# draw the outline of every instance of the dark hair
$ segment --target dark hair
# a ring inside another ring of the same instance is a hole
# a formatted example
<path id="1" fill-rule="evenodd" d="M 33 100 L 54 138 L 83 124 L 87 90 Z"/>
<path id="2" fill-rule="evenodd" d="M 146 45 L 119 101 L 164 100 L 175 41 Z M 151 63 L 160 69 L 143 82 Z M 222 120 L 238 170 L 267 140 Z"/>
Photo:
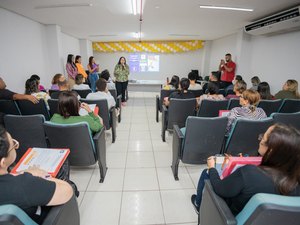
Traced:
<path id="1" fill-rule="evenodd" d="M 295 189 L 299 185 L 300 181 L 300 133 L 297 129 L 283 125 L 275 124 L 268 137 L 266 142 L 267 150 L 262 158 L 261 167 L 271 173 L 272 177 L 277 188 L 280 194 L 287 195 Z"/>
<path id="2" fill-rule="evenodd" d="M 235 80 L 239 81 L 243 80 L 242 76 L 240 75 L 235 75 Z"/>
<path id="3" fill-rule="evenodd" d="M 34 79 L 30 78 L 29 80 L 28 78 L 25 84 L 25 94 L 30 95 L 30 94 L 39 92 L 38 84 L 36 79 Z"/>
<path id="4" fill-rule="evenodd" d="M 259 92 L 261 99 L 264 99 L 271 100 L 273 97 L 270 92 L 270 87 L 268 83 L 266 82 L 263 82 L 259 83 L 257 90 Z"/>
<path id="5" fill-rule="evenodd" d="M 181 92 L 188 90 L 189 86 L 190 86 L 190 82 L 188 78 L 182 78 L 180 81 Z"/>
<path id="6" fill-rule="evenodd" d="M 8 155 L 9 146 L 9 142 L 7 132 L 3 126 L 0 126 L 0 161 L 2 158 L 6 158 Z"/>
<path id="7" fill-rule="evenodd" d="M 38 75 L 34 74 L 32 75 L 31 75 L 30 79 L 34 79 L 40 81 L 40 77 Z"/>
<path id="8" fill-rule="evenodd" d="M 260 80 L 258 76 L 255 76 L 251 78 L 251 83 L 254 85 L 258 85 L 260 82 Z"/>
<path id="9" fill-rule="evenodd" d="M 211 76 L 215 77 L 215 78 L 218 82 L 220 77 L 220 72 L 218 71 L 212 71 L 211 74 Z"/>
<path id="10" fill-rule="evenodd" d="M 207 86 L 207 90 L 210 95 L 218 94 L 219 92 L 219 86 L 215 83 L 217 82 L 209 82 Z"/>
<path id="11" fill-rule="evenodd" d="M 63 91 L 59 94 L 58 103 L 58 110 L 59 114 L 65 118 L 69 118 L 71 116 L 79 116 L 79 110 L 80 106 L 79 101 L 75 92 L 69 91 Z"/>
<path id="12" fill-rule="evenodd" d="M 110 76 L 110 74 L 108 70 L 106 69 L 102 71 L 100 75 L 100 77 L 106 80 L 107 82 L 109 80 Z"/>
<path id="13" fill-rule="evenodd" d="M 99 78 L 96 82 L 96 84 L 97 90 L 102 92 L 105 91 L 106 87 L 107 87 L 107 83 L 105 79 L 101 78 Z"/>
<path id="14" fill-rule="evenodd" d="M 232 56 L 230 55 L 232 54 L 228 53 L 224 56 Z"/>
<path id="15" fill-rule="evenodd" d="M 80 55 L 76 55 L 75 59 L 75 63 L 79 63 L 78 60 L 82 57 Z"/>
<path id="16" fill-rule="evenodd" d="M 188 79 L 190 80 L 194 80 L 192 81 L 196 80 L 197 76 L 197 74 L 196 73 L 192 71 L 192 73 L 191 71 L 188 75 Z"/>
<path id="17" fill-rule="evenodd" d="M 68 85 L 68 84 L 67 80 L 63 80 L 65 81 L 58 81 L 57 85 L 60 87 L 63 87 Z"/>
<path id="18" fill-rule="evenodd" d="M 68 54 L 67 59 L 67 63 L 70 63 L 72 67 L 76 69 L 77 68 L 75 64 L 72 60 L 72 58 L 75 56 L 71 54 Z"/>
<path id="19" fill-rule="evenodd" d="M 176 89 L 178 89 L 179 85 L 179 77 L 177 75 L 173 75 L 170 82 L 169 81 L 169 85 L 171 85 Z"/>
<path id="20" fill-rule="evenodd" d="M 75 78 L 75 82 L 78 86 L 79 85 L 83 83 L 83 78 L 84 78 L 82 74 L 77 74 Z"/>
<path id="21" fill-rule="evenodd" d="M 58 83 L 61 76 L 62 76 L 64 75 L 57 73 L 59 74 L 55 74 L 53 78 L 51 83 L 53 84 L 57 84 Z"/>
<path id="22" fill-rule="evenodd" d="M 234 85 L 234 89 L 240 93 L 242 94 L 247 88 L 247 85 L 245 81 L 241 80 L 237 80 L 237 81 Z"/>
<path id="23" fill-rule="evenodd" d="M 119 59 L 118 63 L 120 66 L 121 62 L 122 57 L 125 61 L 125 66 L 126 64 L 126 58 L 123 56 L 122 55 Z"/>
<path id="24" fill-rule="evenodd" d="M 92 70 L 93 67 L 93 62 L 92 62 L 94 58 L 95 57 L 91 56 L 89 58 L 89 65 Z"/>

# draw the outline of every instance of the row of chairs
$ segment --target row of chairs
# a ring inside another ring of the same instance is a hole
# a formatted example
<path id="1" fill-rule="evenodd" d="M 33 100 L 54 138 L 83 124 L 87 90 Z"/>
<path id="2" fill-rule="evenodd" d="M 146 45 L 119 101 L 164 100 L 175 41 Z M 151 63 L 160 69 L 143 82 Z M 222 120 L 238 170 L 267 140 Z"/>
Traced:
<path id="1" fill-rule="evenodd" d="M 4 125 L 6 129 L 13 137 L 19 141 L 20 147 L 17 152 L 16 162 L 23 156 L 27 149 L 31 147 L 52 148 L 66 148 L 70 149 L 70 153 L 68 159 L 71 166 L 87 166 L 94 165 L 97 161 L 98 163 L 100 174 L 100 183 L 104 181 L 107 169 L 106 162 L 106 150 L 105 129 L 103 128 L 98 132 L 92 136 L 90 132 L 88 124 L 84 122 L 73 124 L 64 125 L 51 123 L 46 121 L 43 115 L 32 115 L 28 116 L 12 115 L 4 115 Z"/>
<path id="2" fill-rule="evenodd" d="M 230 110 L 235 107 L 239 107 L 239 99 L 222 100 L 218 101 L 210 100 L 206 99 L 201 102 L 200 108 L 196 111 L 196 99 L 171 99 L 170 102 L 169 107 L 162 105 L 162 140 L 165 141 L 165 133 L 167 130 L 172 131 L 173 129 L 173 125 L 177 124 L 180 128 L 183 127 L 188 116 L 209 117 L 219 117 L 219 110 Z M 275 112 L 284 113 L 291 113 L 300 111 L 300 100 L 292 99 L 285 99 L 283 100 L 261 100 L 258 106 L 259 107 L 263 108 L 267 115 L 268 116 Z"/>
<path id="3" fill-rule="evenodd" d="M 263 134 L 270 126 L 276 123 L 281 123 L 293 126 L 300 130 L 300 112 L 295 113 L 274 113 L 271 117 L 261 120 L 255 120 L 239 119 L 236 121 L 228 138 L 225 137 L 227 121 L 227 117 L 217 117 L 213 118 L 197 117 L 188 117 L 185 125 L 186 129 L 184 134 L 178 125 L 174 125 L 172 149 L 172 169 L 175 180 L 178 180 L 178 168 L 180 159 L 183 163 L 194 164 L 204 164 L 209 156 L 219 154 L 227 153 L 232 155 L 236 155 L 240 154 L 254 156 L 258 154 L 257 151 L 259 146 L 259 142 L 258 138 L 259 134 Z"/>
<path id="4" fill-rule="evenodd" d="M 3 112 L 4 114 L 21 115 L 33 115 L 42 114 L 48 122 L 53 115 L 53 114 L 58 112 L 58 99 L 48 99 L 49 111 L 44 100 L 40 100 L 36 105 L 31 102 L 26 100 L 20 100 L 16 101 L 10 100 L 0 100 L 0 112 Z M 116 139 L 116 128 L 117 120 L 115 107 L 108 109 L 107 103 L 106 99 L 97 100 L 93 100 L 81 99 L 82 102 L 86 102 L 88 104 L 96 104 L 99 109 L 98 114 L 103 120 L 104 125 L 107 130 L 111 129 L 112 135 L 112 142 L 114 143 Z M 121 118 L 119 114 L 118 120 L 121 121 Z"/>

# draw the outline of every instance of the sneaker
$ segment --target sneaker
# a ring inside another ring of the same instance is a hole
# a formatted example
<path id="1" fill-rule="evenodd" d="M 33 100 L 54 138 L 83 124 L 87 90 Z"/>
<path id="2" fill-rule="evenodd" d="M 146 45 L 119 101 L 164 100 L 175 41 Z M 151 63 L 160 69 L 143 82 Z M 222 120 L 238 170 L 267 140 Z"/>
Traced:
<path id="1" fill-rule="evenodd" d="M 196 196 L 194 193 L 191 197 L 191 201 L 196 213 L 199 214 L 199 207 L 196 203 Z"/>

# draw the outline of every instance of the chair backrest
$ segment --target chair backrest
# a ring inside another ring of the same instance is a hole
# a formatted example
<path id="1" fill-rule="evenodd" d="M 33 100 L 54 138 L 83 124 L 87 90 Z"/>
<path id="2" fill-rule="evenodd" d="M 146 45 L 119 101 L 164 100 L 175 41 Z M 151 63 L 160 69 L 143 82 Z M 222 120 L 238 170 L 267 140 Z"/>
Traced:
<path id="1" fill-rule="evenodd" d="M 192 164 L 202 164 L 207 162 L 207 158 L 212 155 L 219 154 L 221 150 L 226 130 L 228 118 L 226 117 L 207 118 L 203 117 L 188 117 L 186 121 L 186 128 L 185 137 L 182 150 L 182 162 Z"/>
<path id="2" fill-rule="evenodd" d="M 60 124 L 55 124 L 47 121 L 44 125 L 45 132 L 49 142 L 51 148 L 70 148 L 70 154 L 68 157 L 71 166 L 86 166 L 93 165 L 97 161 L 95 149 L 93 141 L 90 132 L 88 124 L 85 122 L 80 122 L 80 123 L 64 125 Z"/>
<path id="3" fill-rule="evenodd" d="M 193 93 L 196 98 L 201 96 L 202 94 L 203 96 L 203 90 L 188 90 L 192 93 Z"/>
<path id="4" fill-rule="evenodd" d="M 227 109 L 230 110 L 236 107 L 240 107 L 240 100 L 236 98 L 233 98 L 229 99 L 229 100 Z"/>
<path id="5" fill-rule="evenodd" d="M 226 94 L 226 93 L 225 89 L 219 89 L 219 90 L 218 94 L 222 94 L 224 97 Z"/>
<path id="6" fill-rule="evenodd" d="M 109 89 L 110 94 L 114 97 L 114 98 L 117 103 L 117 93 L 116 89 Z"/>
<path id="7" fill-rule="evenodd" d="M 160 109 L 162 109 L 162 107 L 164 100 L 165 97 L 169 97 L 169 95 L 173 92 L 178 90 L 165 90 L 161 89 L 160 94 Z"/>
<path id="8" fill-rule="evenodd" d="M 48 101 L 49 109 L 50 117 L 51 117 L 56 113 L 58 113 L 58 99 L 49 99 Z"/>
<path id="9" fill-rule="evenodd" d="M 201 102 L 197 116 L 200 117 L 218 117 L 219 115 L 219 110 L 227 110 L 228 100 L 213 100 L 205 99 L 201 101 Z"/>
<path id="10" fill-rule="evenodd" d="M 258 138 L 259 134 L 264 134 L 270 126 L 274 124 L 274 119 L 270 118 L 260 120 L 238 119 L 233 126 L 227 141 L 226 146 L 225 152 L 235 156 L 241 153 L 244 155 L 256 156 L 258 154 L 259 142 Z"/>
<path id="11" fill-rule="evenodd" d="M 279 109 L 282 104 L 282 100 L 280 99 L 276 100 L 261 100 L 258 105 L 257 107 L 259 107 L 263 109 L 268 117 L 273 113 L 276 112 L 278 112 Z"/>
<path id="12" fill-rule="evenodd" d="M 104 125 L 107 130 L 111 128 L 110 117 L 109 113 L 108 104 L 106 99 L 95 100 L 81 99 L 81 101 L 86 103 L 89 104 L 96 104 L 98 106 L 99 110 L 98 114 L 103 120 Z"/>
<path id="13" fill-rule="evenodd" d="M 300 110 L 300 99 L 284 99 L 282 104 L 278 112 L 283 113 L 290 113 L 299 112 Z"/>
<path id="14" fill-rule="evenodd" d="M 227 89 L 225 90 L 226 94 L 225 93 L 226 97 L 228 95 L 233 95 L 236 93 L 232 90 L 234 89 Z"/>
<path id="15" fill-rule="evenodd" d="M 245 206 L 244 208 L 236 217 L 238 225 L 258 225 L 265 224 L 280 225 L 284 224 L 293 225 L 298 225 L 300 220 L 300 197 L 290 196 L 284 196 L 280 195 L 259 193 L 253 196 Z"/>
<path id="16" fill-rule="evenodd" d="M 22 209 L 15 205 L 11 204 L 0 205 L 0 225 L 39 225 L 33 221 Z"/>
<path id="17" fill-rule="evenodd" d="M 35 147 L 47 147 L 47 143 L 44 131 L 43 124 L 45 121 L 44 115 L 31 115 L 27 116 L 13 115 L 6 115 L 4 118 L 4 123 L 7 131 L 10 133 L 12 137 L 19 141 L 20 145 L 18 150 L 16 151 L 17 155 L 17 162 L 24 154 L 28 148 Z"/>
<path id="18" fill-rule="evenodd" d="M 19 109 L 15 101 L 11 100 L 0 100 L 0 112 L 5 113 L 3 114 L 7 114 L 20 115 L 21 114 Z"/>
<path id="19" fill-rule="evenodd" d="M 292 126 L 299 130 L 300 132 L 300 112 L 295 112 L 297 113 L 273 113 L 272 116 L 276 124 L 277 123 L 282 123 L 287 125 Z"/>
<path id="20" fill-rule="evenodd" d="M 86 98 L 87 95 L 92 92 L 90 89 L 80 90 L 73 89 L 72 91 L 77 92 L 80 97 L 82 98 Z"/>
<path id="21" fill-rule="evenodd" d="M 170 99 L 170 102 L 168 110 L 168 120 L 167 129 L 173 129 L 173 125 L 177 124 L 180 128 L 185 126 L 185 123 L 188 116 L 195 116 L 196 99 L 194 98 L 191 99 Z"/>
<path id="22" fill-rule="evenodd" d="M 22 115 L 33 115 L 40 114 L 44 115 L 44 116 L 46 120 L 50 120 L 50 115 L 45 102 L 43 99 L 40 99 L 38 103 L 35 104 L 30 101 L 26 100 L 18 100 L 17 103 L 19 108 Z"/>
<path id="23" fill-rule="evenodd" d="M 51 90 L 50 88 L 49 93 L 49 95 L 52 99 L 52 94 L 60 91 L 58 90 Z"/>

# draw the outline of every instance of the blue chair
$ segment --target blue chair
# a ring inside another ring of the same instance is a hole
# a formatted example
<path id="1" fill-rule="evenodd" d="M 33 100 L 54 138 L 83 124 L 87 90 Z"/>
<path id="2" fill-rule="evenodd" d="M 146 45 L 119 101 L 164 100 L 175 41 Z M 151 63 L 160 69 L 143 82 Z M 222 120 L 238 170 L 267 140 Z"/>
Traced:
<path id="1" fill-rule="evenodd" d="M 227 117 L 206 118 L 194 117 L 191 116 L 187 118 L 186 122 L 185 133 L 182 132 L 178 125 L 174 125 L 173 134 L 172 157 L 172 168 L 174 179 L 178 181 L 178 171 L 179 159 L 184 163 L 193 164 L 202 164 L 206 163 L 208 157 L 212 155 L 219 154 L 221 150 L 226 130 L 227 121 Z"/>
<path id="2" fill-rule="evenodd" d="M 159 120 L 159 112 L 162 112 L 162 108 L 164 99 L 165 97 L 169 97 L 170 94 L 176 90 L 163 90 L 163 88 L 160 92 L 160 96 L 157 95 L 156 98 L 156 121 L 158 124 Z"/>
<path id="3" fill-rule="evenodd" d="M 240 104 L 240 100 L 236 98 L 233 98 L 229 99 L 229 100 L 228 104 L 227 109 L 230 110 L 236 107 L 240 107 L 241 105 Z"/>
<path id="4" fill-rule="evenodd" d="M 200 208 L 198 223 L 201 222 L 201 225 L 210 225 L 214 224 L 223 225 L 279 225 L 285 224 L 292 225 L 299 225 L 300 217 L 300 197 L 294 197 L 260 193 L 253 196 L 245 206 L 243 210 L 235 217 L 233 215 L 223 198 L 222 198 L 215 193 L 209 180 L 205 181 L 205 186 L 202 198 L 202 202 Z"/>
<path id="5" fill-rule="evenodd" d="M 71 166 L 87 166 L 94 165 L 97 161 L 99 166 L 100 176 L 100 184 L 104 181 L 107 169 L 106 162 L 106 150 L 105 129 L 104 127 L 97 133 L 93 136 L 91 135 L 88 123 L 83 122 L 72 124 L 64 125 L 66 124 L 57 124 L 49 122 L 45 122 L 44 125 L 45 132 L 49 142 L 51 148 L 66 148 L 70 149 L 70 153 L 68 157 Z"/>
<path id="6" fill-rule="evenodd" d="M 50 120 L 50 115 L 45 102 L 44 100 L 40 99 L 38 103 L 35 104 L 30 101 L 26 100 L 18 100 L 17 103 L 22 115 L 33 115 L 40 114 L 44 115 L 44 116 L 47 121 Z"/>
<path id="7" fill-rule="evenodd" d="M 231 154 L 231 155 L 235 156 L 241 153 L 244 155 L 256 156 L 258 153 L 257 151 L 259 147 L 259 141 L 258 139 L 259 135 L 265 133 L 270 126 L 274 124 L 274 120 L 272 118 L 268 118 L 260 120 L 255 120 L 243 119 L 241 118 L 236 121 L 233 126 L 229 135 L 226 145 L 225 149 L 225 153 Z"/>
<path id="8" fill-rule="evenodd" d="M 46 217 L 41 225 L 79 225 L 80 223 L 78 205 L 75 195 L 68 202 L 62 205 L 57 206 L 49 207 L 50 209 Z M 11 204 L 0 205 L 0 225 L 39 225 L 31 219 L 23 210 L 16 206 Z"/>
<path id="9" fill-rule="evenodd" d="M 282 104 L 282 100 L 280 99 L 276 99 L 278 100 L 261 100 L 258 105 L 257 107 L 259 107 L 263 109 L 268 117 L 273 113 L 278 111 Z"/>
<path id="10" fill-rule="evenodd" d="M 299 130 L 300 132 L 300 112 L 295 112 L 297 113 L 275 113 L 271 114 L 271 117 L 274 119 L 275 123 L 282 123 L 287 125 L 292 126 Z"/>
<path id="11" fill-rule="evenodd" d="M 219 111 L 222 110 L 226 110 L 228 105 L 228 100 L 214 100 L 204 99 L 203 101 L 202 99 L 197 115 L 199 117 L 218 117 L 219 115 Z"/>
<path id="12" fill-rule="evenodd" d="M 15 101 L 11 100 L 0 100 L 0 112 L 4 113 L 4 114 L 21 115 L 19 108 Z"/>
<path id="13" fill-rule="evenodd" d="M 278 112 L 283 113 L 290 113 L 299 112 L 300 110 L 300 99 L 284 99 L 282 104 Z"/>

